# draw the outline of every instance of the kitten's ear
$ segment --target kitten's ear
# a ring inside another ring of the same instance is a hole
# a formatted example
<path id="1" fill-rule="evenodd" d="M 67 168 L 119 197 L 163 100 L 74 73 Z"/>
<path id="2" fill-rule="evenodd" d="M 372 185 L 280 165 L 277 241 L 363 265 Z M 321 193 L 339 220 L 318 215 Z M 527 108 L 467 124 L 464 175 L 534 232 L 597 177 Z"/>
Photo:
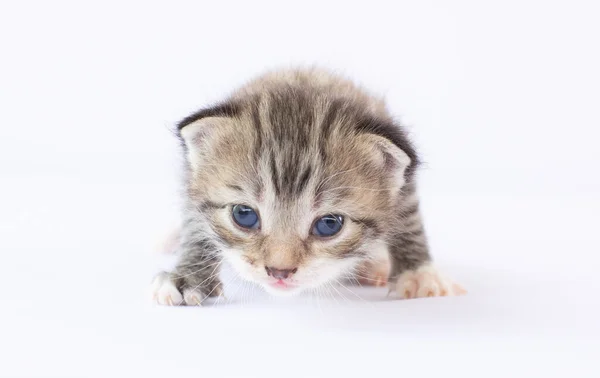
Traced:
<path id="1" fill-rule="evenodd" d="M 368 146 L 375 161 L 383 167 L 385 171 L 393 177 L 393 181 L 398 188 L 402 187 L 411 177 L 415 162 L 409 155 L 413 151 L 405 151 L 388 139 L 379 135 L 371 134 L 365 134 L 364 139 Z"/>
<path id="2" fill-rule="evenodd" d="M 232 118 L 237 116 L 240 111 L 240 107 L 235 102 L 225 102 L 212 107 L 203 109 L 192 114 L 181 121 L 177 126 L 177 132 L 184 143 L 187 151 L 187 159 L 193 169 L 197 168 L 203 156 L 214 139 L 223 129 L 225 124 L 229 124 L 232 120 Z"/>
<path id="3" fill-rule="evenodd" d="M 223 117 L 206 117 L 191 122 L 183 126 L 179 130 L 179 134 L 186 147 L 187 153 L 187 159 L 191 166 L 195 170 L 199 166 L 200 162 L 216 136 L 222 128 L 224 124 L 228 123 L 230 119 Z"/>

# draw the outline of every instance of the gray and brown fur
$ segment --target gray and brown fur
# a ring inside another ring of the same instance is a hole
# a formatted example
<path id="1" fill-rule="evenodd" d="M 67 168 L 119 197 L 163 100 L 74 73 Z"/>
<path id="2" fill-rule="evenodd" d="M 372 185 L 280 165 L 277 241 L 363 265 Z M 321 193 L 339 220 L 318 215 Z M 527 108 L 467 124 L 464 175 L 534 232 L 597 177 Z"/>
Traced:
<path id="1" fill-rule="evenodd" d="M 310 69 L 273 72 L 256 79 L 234 93 L 222 103 L 196 112 L 180 122 L 177 129 L 186 157 L 184 181 L 186 201 L 180 247 L 181 258 L 172 276 L 178 289 L 194 288 L 206 295 L 214 295 L 222 290 L 216 274 L 224 249 L 237 250 L 251 267 L 275 264 L 284 267 L 298 267 L 299 271 L 315 257 L 336 260 L 369 261 L 377 245 L 387 245 L 391 262 L 390 281 L 406 270 L 413 270 L 430 260 L 416 193 L 415 173 L 420 160 L 402 128 L 387 111 L 384 102 L 345 79 L 324 71 Z M 310 234 L 309 217 L 331 211 L 344 215 L 349 230 L 343 240 L 324 243 Z M 264 228 L 243 234 L 233 228 L 224 215 L 238 198 L 259 207 Z M 200 131 L 184 139 L 186 128 L 199 122 L 205 122 Z M 395 149 L 407 157 L 405 168 L 395 157 Z M 396 174 L 399 170 L 404 174 L 400 179 Z"/>

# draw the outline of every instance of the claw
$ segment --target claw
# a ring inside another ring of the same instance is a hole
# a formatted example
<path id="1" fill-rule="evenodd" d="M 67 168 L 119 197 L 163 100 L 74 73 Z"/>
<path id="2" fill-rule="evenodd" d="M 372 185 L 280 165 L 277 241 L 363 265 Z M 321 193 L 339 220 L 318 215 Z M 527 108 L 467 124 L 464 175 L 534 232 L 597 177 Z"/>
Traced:
<path id="1" fill-rule="evenodd" d="M 193 303 L 194 301 L 197 306 L 201 306 L 201 301 L 197 298 L 199 297 L 194 296 L 192 297 Z"/>

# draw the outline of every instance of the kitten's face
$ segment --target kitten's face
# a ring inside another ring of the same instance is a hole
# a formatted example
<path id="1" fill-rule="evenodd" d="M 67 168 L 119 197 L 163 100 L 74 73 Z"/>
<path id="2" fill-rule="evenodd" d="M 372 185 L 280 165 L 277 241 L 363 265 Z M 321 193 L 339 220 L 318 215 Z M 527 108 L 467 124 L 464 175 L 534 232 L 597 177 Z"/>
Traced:
<path id="1" fill-rule="evenodd" d="M 390 151 L 390 143 L 375 135 L 339 132 L 330 138 L 323 138 L 318 129 L 295 130 L 289 135 L 280 135 L 265 122 L 259 128 L 246 125 L 252 121 L 241 117 L 235 119 L 215 117 L 197 121 L 181 131 L 188 147 L 188 158 L 192 166 L 189 195 L 199 213 L 210 226 L 210 234 L 226 259 L 242 277 L 257 283 L 273 294 L 294 294 L 346 276 L 379 245 L 397 214 L 395 205 L 409 159 L 399 150 Z"/>

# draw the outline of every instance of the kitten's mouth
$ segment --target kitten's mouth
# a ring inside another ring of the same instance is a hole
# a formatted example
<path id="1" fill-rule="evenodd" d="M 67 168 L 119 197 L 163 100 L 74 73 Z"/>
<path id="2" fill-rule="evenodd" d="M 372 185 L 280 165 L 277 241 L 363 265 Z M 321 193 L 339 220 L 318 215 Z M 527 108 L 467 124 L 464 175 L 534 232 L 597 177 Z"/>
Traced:
<path id="1" fill-rule="evenodd" d="M 297 287 L 297 285 L 292 284 L 294 283 L 287 282 L 281 279 L 275 281 L 269 282 L 269 285 L 274 288 L 282 290 L 289 290 L 293 289 Z"/>

